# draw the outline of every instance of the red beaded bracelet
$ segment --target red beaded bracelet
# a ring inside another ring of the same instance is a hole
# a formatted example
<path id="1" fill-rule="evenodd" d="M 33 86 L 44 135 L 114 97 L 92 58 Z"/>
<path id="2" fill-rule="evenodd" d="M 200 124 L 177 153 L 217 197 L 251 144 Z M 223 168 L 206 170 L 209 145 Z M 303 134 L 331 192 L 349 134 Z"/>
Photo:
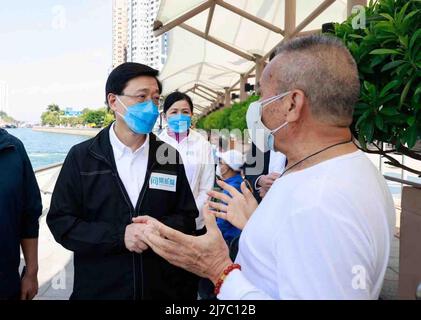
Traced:
<path id="1" fill-rule="evenodd" d="M 231 271 L 235 270 L 236 269 L 241 270 L 241 266 L 238 264 L 231 264 L 225 269 L 215 285 L 214 294 L 217 296 L 219 293 L 222 285 L 224 281 Z"/>

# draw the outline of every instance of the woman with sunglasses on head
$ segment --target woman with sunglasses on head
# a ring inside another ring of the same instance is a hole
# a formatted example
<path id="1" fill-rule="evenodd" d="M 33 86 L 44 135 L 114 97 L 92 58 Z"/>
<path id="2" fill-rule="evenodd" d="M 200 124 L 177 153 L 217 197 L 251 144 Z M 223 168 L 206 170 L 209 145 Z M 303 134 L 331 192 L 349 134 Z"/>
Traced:
<path id="1" fill-rule="evenodd" d="M 193 104 L 191 98 L 186 94 L 179 92 L 174 92 L 167 96 L 164 102 L 162 116 L 168 126 L 160 133 L 159 138 L 176 149 L 181 155 L 189 183 L 199 211 L 199 216 L 196 220 L 197 235 L 205 233 L 202 208 L 208 198 L 207 192 L 213 188 L 215 177 L 215 168 L 211 145 L 199 132 L 191 129 L 191 120 L 193 113 Z"/>

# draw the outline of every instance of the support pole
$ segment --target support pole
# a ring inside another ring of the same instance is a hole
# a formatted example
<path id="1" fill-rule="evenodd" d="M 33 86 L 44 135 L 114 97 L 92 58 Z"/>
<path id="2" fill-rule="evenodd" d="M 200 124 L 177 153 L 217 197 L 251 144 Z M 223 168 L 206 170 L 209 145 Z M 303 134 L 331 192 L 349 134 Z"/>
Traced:
<path id="1" fill-rule="evenodd" d="M 255 54 L 256 60 L 256 75 L 255 79 L 256 85 L 255 84 L 256 90 L 259 88 L 259 82 L 262 75 L 265 64 L 264 60 L 263 60 L 262 56 L 256 55 Z"/>
<path id="2" fill-rule="evenodd" d="M 230 107 L 231 105 L 231 103 L 230 88 L 228 87 L 223 88 L 225 89 L 225 98 L 224 107 Z"/>
<path id="3" fill-rule="evenodd" d="M 285 0 L 285 20 L 284 18 L 285 24 L 285 28 L 284 26 L 285 32 L 285 37 L 288 38 L 291 36 L 296 27 L 296 0 Z"/>
<path id="4" fill-rule="evenodd" d="M 247 93 L 245 89 L 245 88 L 247 81 L 248 78 L 244 75 L 240 75 L 240 101 L 242 102 L 246 100 L 247 98 Z"/>

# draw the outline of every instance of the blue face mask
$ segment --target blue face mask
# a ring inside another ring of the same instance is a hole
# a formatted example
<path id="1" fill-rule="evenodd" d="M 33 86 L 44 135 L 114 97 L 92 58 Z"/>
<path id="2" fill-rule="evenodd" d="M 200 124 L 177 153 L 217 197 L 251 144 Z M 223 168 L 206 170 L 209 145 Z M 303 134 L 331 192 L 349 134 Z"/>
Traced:
<path id="1" fill-rule="evenodd" d="M 191 117 L 187 115 L 182 114 L 178 114 L 167 118 L 168 125 L 171 130 L 176 133 L 183 133 L 187 131 L 190 128 L 191 124 Z"/>
<path id="2" fill-rule="evenodd" d="M 159 115 L 158 107 L 150 100 L 132 105 L 133 106 L 128 107 L 120 100 L 117 95 L 117 100 L 123 105 L 126 110 L 126 114 L 124 115 L 118 113 L 124 120 L 127 125 L 134 133 L 139 134 L 148 134 L 152 132 L 154 126 Z"/>

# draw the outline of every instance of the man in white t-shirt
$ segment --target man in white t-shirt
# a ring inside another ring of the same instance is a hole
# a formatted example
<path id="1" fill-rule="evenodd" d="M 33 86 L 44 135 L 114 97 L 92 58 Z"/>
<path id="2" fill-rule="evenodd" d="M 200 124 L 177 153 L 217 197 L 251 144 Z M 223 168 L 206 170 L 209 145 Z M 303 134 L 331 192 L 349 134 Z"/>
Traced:
<path id="1" fill-rule="evenodd" d="M 171 229 L 150 218 L 136 221 L 149 224 L 145 232 L 148 246 L 171 263 L 214 281 L 219 299 L 378 299 L 387 266 L 395 216 L 393 200 L 384 179 L 365 155 L 353 145 L 350 128 L 354 106 L 358 99 L 360 86 L 356 63 L 340 40 L 322 35 L 296 38 L 282 45 L 277 55 L 266 67 L 260 80 L 261 100 L 249 106 L 247 120 L 253 141 L 262 151 L 271 150 L 281 151 L 288 159 L 288 165 L 281 177 L 277 179 L 259 206 L 243 183 L 242 194 L 220 181 L 219 185 L 230 193 L 232 198 L 213 191 L 209 195 L 226 203 L 209 202 L 205 215 L 208 234 L 195 238 Z M 238 254 L 234 265 L 216 227 L 213 215 L 224 218 L 242 230 Z M 264 139 L 256 139 L 259 129 Z"/>

